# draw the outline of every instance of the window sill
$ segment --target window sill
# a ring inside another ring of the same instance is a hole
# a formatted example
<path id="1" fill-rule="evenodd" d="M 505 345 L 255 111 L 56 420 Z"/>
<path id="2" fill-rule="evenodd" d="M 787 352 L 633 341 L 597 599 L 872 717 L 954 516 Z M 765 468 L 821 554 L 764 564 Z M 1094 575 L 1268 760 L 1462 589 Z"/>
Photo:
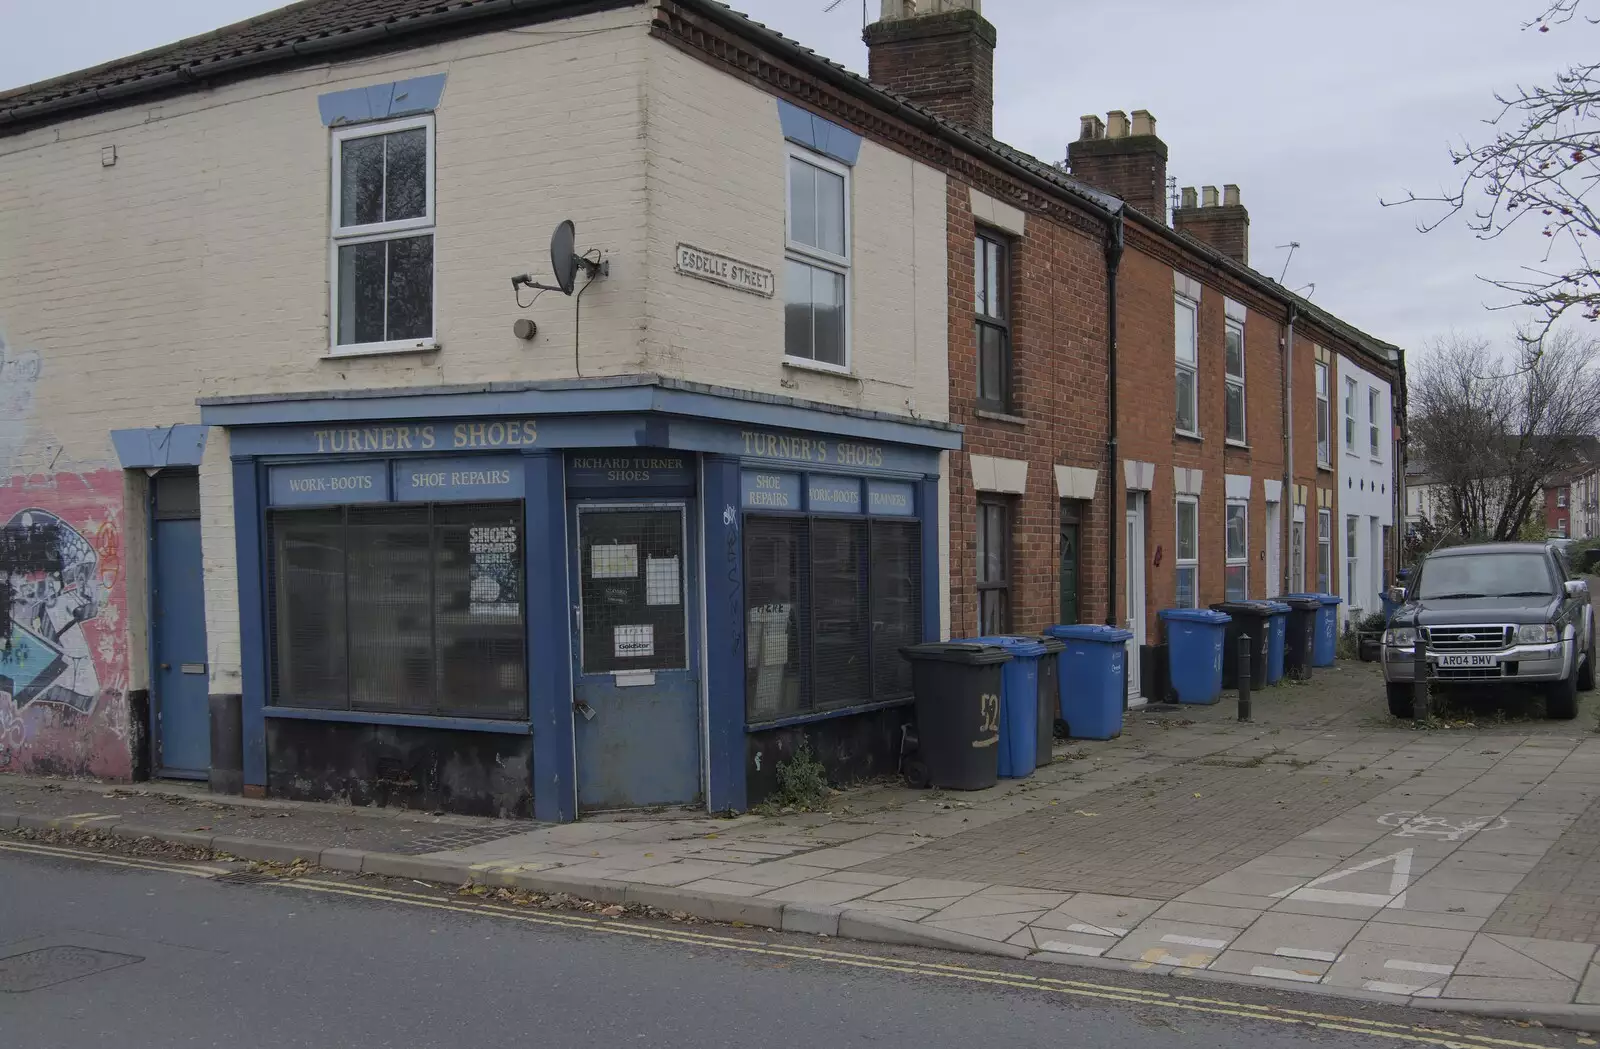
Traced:
<path id="1" fill-rule="evenodd" d="M 1317 470 L 1320 471 L 1332 473 L 1334 470 L 1332 463 L 1322 462 L 1317 462 Z"/>
<path id="2" fill-rule="evenodd" d="M 747 734 L 795 725 L 831 719 L 901 706 L 909 705 L 914 702 L 914 697 L 907 696 L 902 698 L 805 713 L 758 723 L 746 723 L 745 730 Z"/>
<path id="3" fill-rule="evenodd" d="M 1251 450 L 1251 446 L 1246 441 L 1233 439 L 1225 439 L 1225 447 L 1247 451 Z"/>
<path id="4" fill-rule="evenodd" d="M 973 413 L 980 418 L 1021 426 L 1027 426 L 1029 421 L 1027 417 L 998 410 L 983 408 L 976 408 Z"/>
<path id="5" fill-rule="evenodd" d="M 322 360 L 339 360 L 362 357 L 435 352 L 441 348 L 441 344 L 435 339 L 413 341 L 361 344 L 353 346 L 339 347 L 322 356 Z"/>
<path id="6" fill-rule="evenodd" d="M 1381 467 L 1385 465 L 1384 460 L 1379 456 L 1370 456 L 1369 460 L 1371 464 Z"/>
<path id="7" fill-rule="evenodd" d="M 819 373 L 859 382 L 859 378 L 850 368 L 795 357 L 785 356 L 781 362 L 783 367 L 799 370 Z"/>
<path id="8" fill-rule="evenodd" d="M 1180 428 L 1175 428 L 1174 433 L 1178 437 L 1198 442 L 1203 442 L 1204 438 L 1199 432 L 1187 431 Z"/>
<path id="9" fill-rule="evenodd" d="M 276 718 L 400 726 L 482 732 L 515 735 L 531 735 L 530 722 L 522 721 L 389 713 L 332 709 L 267 706 L 261 711 L 266 718 Z"/>

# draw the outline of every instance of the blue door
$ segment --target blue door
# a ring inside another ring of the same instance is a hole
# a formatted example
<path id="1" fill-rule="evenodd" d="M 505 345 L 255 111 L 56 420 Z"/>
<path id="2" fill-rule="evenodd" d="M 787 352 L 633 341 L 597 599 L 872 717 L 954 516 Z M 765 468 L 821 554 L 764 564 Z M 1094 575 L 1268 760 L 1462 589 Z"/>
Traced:
<path id="1" fill-rule="evenodd" d="M 692 582 L 697 577 L 686 527 L 688 514 L 685 502 L 577 503 L 574 512 L 574 726 L 579 808 L 585 810 L 696 802 L 701 793 L 697 620 Z"/>
<path id="2" fill-rule="evenodd" d="M 155 764 L 161 776 L 180 778 L 205 778 L 209 768 L 209 692 L 197 475 L 163 472 L 155 477 L 153 487 L 153 617 Z"/>

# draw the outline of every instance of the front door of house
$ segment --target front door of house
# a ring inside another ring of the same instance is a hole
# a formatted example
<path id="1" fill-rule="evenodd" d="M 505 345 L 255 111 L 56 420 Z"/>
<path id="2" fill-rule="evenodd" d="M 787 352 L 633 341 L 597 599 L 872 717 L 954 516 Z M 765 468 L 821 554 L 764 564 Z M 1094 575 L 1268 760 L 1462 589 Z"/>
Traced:
<path id="1" fill-rule="evenodd" d="M 1306 522 L 1302 519 L 1292 521 L 1291 528 L 1290 557 L 1290 593 L 1305 593 L 1305 562 Z"/>
<path id="2" fill-rule="evenodd" d="M 209 683 L 197 473 L 165 470 L 152 478 L 152 611 L 154 671 L 155 763 L 159 775 L 175 778 L 204 778 L 208 774 L 210 759 Z"/>
<path id="3" fill-rule="evenodd" d="M 1065 501 L 1061 504 L 1059 567 L 1059 624 L 1078 624 L 1079 618 L 1080 519 L 1075 504 Z"/>
<path id="4" fill-rule="evenodd" d="M 1127 687 L 1130 705 L 1142 705 L 1144 701 L 1141 692 L 1140 651 L 1146 640 L 1145 546 L 1144 493 L 1135 491 L 1127 494 L 1127 506 L 1125 518 L 1125 538 L 1126 560 L 1125 588 L 1126 628 L 1134 635 L 1126 644 Z"/>
<path id="5" fill-rule="evenodd" d="M 689 503 L 641 500 L 574 504 L 574 682 L 573 711 L 579 808 L 589 810 L 694 802 L 700 793 L 701 777 L 698 669 L 693 580 L 696 576 L 687 528 Z"/>

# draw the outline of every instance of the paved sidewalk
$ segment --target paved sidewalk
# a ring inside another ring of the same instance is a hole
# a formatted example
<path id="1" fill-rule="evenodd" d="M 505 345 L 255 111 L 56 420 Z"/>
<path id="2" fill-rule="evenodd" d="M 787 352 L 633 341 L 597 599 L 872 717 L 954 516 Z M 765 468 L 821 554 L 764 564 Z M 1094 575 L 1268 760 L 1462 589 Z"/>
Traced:
<path id="1" fill-rule="evenodd" d="M 1258 693 L 1253 724 L 1237 724 L 1232 705 L 1130 712 L 1123 737 L 1112 742 L 1057 744 L 1055 762 L 1029 778 L 966 794 L 877 785 L 840 793 L 827 811 L 770 818 L 616 815 L 560 826 L 266 801 L 218 800 L 199 791 L 13 779 L 0 780 L 0 827 L 66 825 L 154 835 L 262 860 L 303 857 L 342 869 L 452 881 L 474 880 L 560 891 L 808 932 L 977 950 L 1041 960 L 1190 974 L 1430 1005 L 1600 1025 L 1600 747 L 1591 700 L 1575 722 L 1483 720 L 1425 731 L 1387 718 L 1375 668 L 1354 663 L 1319 672 L 1315 682 Z"/>

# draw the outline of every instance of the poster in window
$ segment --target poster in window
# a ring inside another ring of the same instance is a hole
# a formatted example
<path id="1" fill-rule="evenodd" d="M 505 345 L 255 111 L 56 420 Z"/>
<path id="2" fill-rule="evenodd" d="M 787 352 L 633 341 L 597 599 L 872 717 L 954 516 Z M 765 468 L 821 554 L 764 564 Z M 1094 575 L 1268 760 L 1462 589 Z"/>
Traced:
<path id="1" fill-rule="evenodd" d="M 646 563 L 646 605 L 651 606 L 677 606 L 680 602 L 680 575 L 679 558 L 674 556 L 661 558 L 649 557 Z"/>
<path id="2" fill-rule="evenodd" d="M 638 553 L 636 544 L 596 544 L 590 549 L 591 565 L 590 576 L 595 579 L 616 578 L 635 578 L 638 574 Z"/>
<path id="3" fill-rule="evenodd" d="M 470 527 L 468 534 L 468 551 L 470 558 L 470 588 L 469 613 L 474 616 L 513 617 L 520 616 L 520 567 L 517 556 L 518 538 L 516 525 Z"/>

